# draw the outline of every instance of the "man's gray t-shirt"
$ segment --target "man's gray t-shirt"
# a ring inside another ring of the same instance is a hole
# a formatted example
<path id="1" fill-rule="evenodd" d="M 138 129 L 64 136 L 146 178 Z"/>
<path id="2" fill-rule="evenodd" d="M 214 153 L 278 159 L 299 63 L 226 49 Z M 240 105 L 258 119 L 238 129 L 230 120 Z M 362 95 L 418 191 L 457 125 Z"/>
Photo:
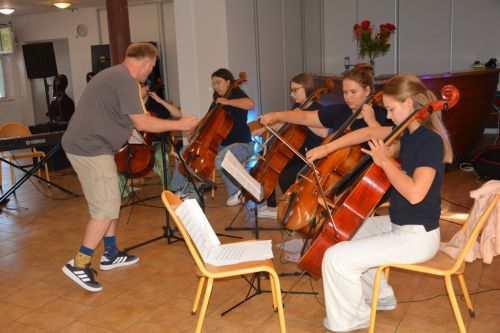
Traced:
<path id="1" fill-rule="evenodd" d="M 82 156 L 93 156 L 113 154 L 126 143 L 128 137 L 133 127 L 129 114 L 142 114 L 144 110 L 138 83 L 129 73 L 126 67 L 121 64 L 104 70 L 90 80 L 84 91 L 76 110 L 62 139 L 62 145 L 65 152 Z"/>

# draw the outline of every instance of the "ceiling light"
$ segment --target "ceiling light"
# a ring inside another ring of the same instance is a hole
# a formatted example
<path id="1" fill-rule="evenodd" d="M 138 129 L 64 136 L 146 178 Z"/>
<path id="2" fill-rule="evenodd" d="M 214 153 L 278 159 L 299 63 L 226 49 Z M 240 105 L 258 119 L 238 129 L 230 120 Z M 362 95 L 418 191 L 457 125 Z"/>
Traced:
<path id="1" fill-rule="evenodd" d="M 13 14 L 12 13 L 16 10 L 9 8 L 2 8 L 1 10 L 0 8 L 0 13 L 7 15 Z"/>
<path id="2" fill-rule="evenodd" d="M 58 3 L 54 3 L 54 7 L 55 6 L 61 9 L 65 9 L 71 6 L 71 3 L 65 2 L 56 2 Z"/>

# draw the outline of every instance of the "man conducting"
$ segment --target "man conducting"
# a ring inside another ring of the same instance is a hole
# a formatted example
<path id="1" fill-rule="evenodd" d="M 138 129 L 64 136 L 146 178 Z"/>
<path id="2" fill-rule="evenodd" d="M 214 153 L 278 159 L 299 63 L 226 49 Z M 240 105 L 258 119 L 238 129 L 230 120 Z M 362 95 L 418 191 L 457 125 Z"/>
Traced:
<path id="1" fill-rule="evenodd" d="M 118 177 L 113 154 L 124 145 L 134 126 L 137 130 L 155 133 L 176 130 L 188 131 L 194 128 L 198 121 L 195 116 L 189 115 L 176 120 L 166 120 L 155 118 L 146 113 L 141 99 L 139 83 L 145 81 L 151 72 L 157 60 L 157 49 L 150 43 L 135 43 L 127 48 L 125 60 L 120 64 L 102 71 L 89 82 L 84 91 L 76 110 L 62 139 L 62 145 L 78 177 L 88 204 L 90 216 L 81 246 L 77 254 L 62 269 L 66 275 L 86 290 L 96 292 L 102 290 L 102 286 L 95 280 L 94 271 L 91 266 L 91 258 L 97 245 L 104 238 L 104 253 L 100 260 L 100 270 L 110 270 L 118 267 L 137 263 L 139 258 L 118 250 L 116 244 L 116 230 L 121 202 Z"/>

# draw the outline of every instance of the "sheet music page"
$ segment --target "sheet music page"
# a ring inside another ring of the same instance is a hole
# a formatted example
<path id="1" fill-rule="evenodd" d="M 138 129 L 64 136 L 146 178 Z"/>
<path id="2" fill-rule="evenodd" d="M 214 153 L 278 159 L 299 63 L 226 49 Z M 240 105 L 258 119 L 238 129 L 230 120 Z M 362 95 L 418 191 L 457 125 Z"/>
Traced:
<path id="1" fill-rule="evenodd" d="M 272 248 L 272 244 L 271 240 L 261 240 L 259 241 L 230 243 L 216 246 L 209 249 L 208 259 L 205 261 L 208 263 L 217 266 L 236 264 L 243 262 L 264 260 L 273 258 Z"/>
<path id="2" fill-rule="evenodd" d="M 250 175 L 248 173 L 242 165 L 231 152 L 228 150 L 221 164 L 221 166 L 237 180 L 241 186 L 251 194 L 259 202 L 263 200 L 263 194 L 262 185 Z"/>
<path id="3" fill-rule="evenodd" d="M 187 199 L 174 211 L 182 222 L 205 262 L 217 266 L 235 264 L 241 262 L 263 260 L 273 258 L 272 248 L 272 244 L 271 240 L 262 240 L 253 242 L 240 242 L 221 245 L 216 234 L 210 224 L 198 203 L 195 199 Z"/>
<path id="4" fill-rule="evenodd" d="M 221 244 L 217 236 L 198 203 L 195 199 L 187 199 L 174 211 L 184 225 L 186 229 L 199 251 L 204 261 L 207 261 L 209 253 L 211 248 Z"/>
<path id="5" fill-rule="evenodd" d="M 133 129 L 127 141 L 130 144 L 146 144 L 143 137 L 142 136 L 137 130 L 138 129 L 134 128 Z"/>

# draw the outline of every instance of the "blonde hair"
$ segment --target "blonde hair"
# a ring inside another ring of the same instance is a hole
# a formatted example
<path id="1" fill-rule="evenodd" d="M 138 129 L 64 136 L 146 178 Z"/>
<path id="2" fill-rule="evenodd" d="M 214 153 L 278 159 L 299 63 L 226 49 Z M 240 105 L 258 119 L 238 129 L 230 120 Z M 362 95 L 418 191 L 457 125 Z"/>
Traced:
<path id="1" fill-rule="evenodd" d="M 412 99 L 415 109 L 419 109 L 429 103 L 437 100 L 436 95 L 425 87 L 425 86 L 418 77 L 411 75 L 397 75 L 389 80 L 385 85 L 383 90 L 383 94 L 391 97 L 401 103 L 408 98 Z M 441 111 L 431 113 L 424 121 L 418 119 L 420 123 L 436 133 L 442 138 L 444 145 L 444 155 L 443 162 L 451 163 L 453 159 L 453 154 L 452 149 L 447 131 L 442 121 Z"/>
<path id="2" fill-rule="evenodd" d="M 157 49 L 156 48 L 153 44 L 149 43 L 134 43 L 129 45 L 126 51 L 126 56 L 132 58 L 140 59 L 145 58 L 149 58 L 153 59 L 157 57 L 158 53 Z"/>

